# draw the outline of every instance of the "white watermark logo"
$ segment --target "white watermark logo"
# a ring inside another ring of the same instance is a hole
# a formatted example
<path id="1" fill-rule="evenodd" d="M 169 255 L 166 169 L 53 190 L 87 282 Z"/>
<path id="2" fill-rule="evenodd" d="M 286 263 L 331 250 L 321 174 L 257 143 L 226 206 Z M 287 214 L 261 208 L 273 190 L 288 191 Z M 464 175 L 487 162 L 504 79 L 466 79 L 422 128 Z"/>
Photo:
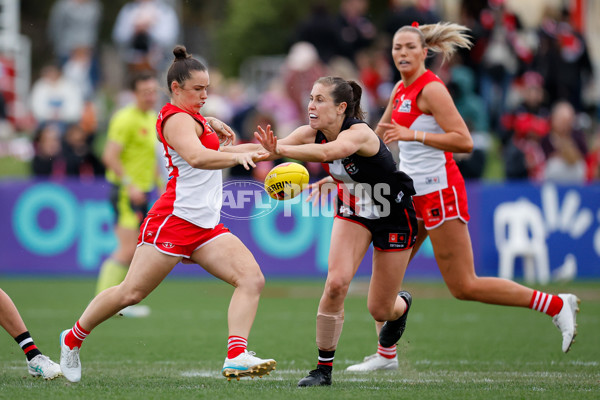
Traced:
<path id="1" fill-rule="evenodd" d="M 278 201 L 271 198 L 266 193 L 262 184 L 258 182 L 250 180 L 232 180 L 224 183 L 223 186 L 221 216 L 225 218 L 239 220 L 247 220 L 262 217 L 274 211 L 278 205 Z"/>
<path id="2" fill-rule="evenodd" d="M 317 199 L 309 198 L 310 192 L 307 188 L 296 197 L 282 201 L 273 199 L 266 193 L 263 186 L 260 182 L 249 180 L 233 180 L 223 183 L 221 216 L 227 219 L 246 220 L 264 217 L 280 207 L 284 217 L 290 217 L 298 214 L 297 208 L 301 207 L 300 213 L 301 217 L 313 217 L 322 216 L 331 217 L 337 214 L 335 196 L 341 196 L 342 203 L 346 205 L 339 210 L 342 215 L 347 216 L 356 215 L 367 218 L 383 218 L 391 215 L 392 203 L 401 203 L 403 196 L 403 192 L 398 193 L 391 202 L 391 193 L 389 185 L 381 183 L 375 185 L 348 183 L 338 185 L 334 183 L 323 184 L 320 188 L 321 198 Z"/>

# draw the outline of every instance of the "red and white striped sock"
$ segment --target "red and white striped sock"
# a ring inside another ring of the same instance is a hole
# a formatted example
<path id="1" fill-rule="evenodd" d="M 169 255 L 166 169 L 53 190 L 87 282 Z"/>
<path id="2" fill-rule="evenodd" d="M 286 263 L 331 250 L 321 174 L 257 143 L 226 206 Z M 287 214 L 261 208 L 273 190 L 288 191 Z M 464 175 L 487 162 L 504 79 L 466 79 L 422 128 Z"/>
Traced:
<path id="1" fill-rule="evenodd" d="M 236 357 L 242 353 L 247 349 L 247 339 L 239 336 L 229 336 L 228 341 L 227 358 L 232 359 Z"/>
<path id="2" fill-rule="evenodd" d="M 90 331 L 87 331 L 81 327 L 81 326 L 78 320 L 73 327 L 65 336 L 64 340 L 66 345 L 71 349 L 75 347 L 81 348 L 82 343 L 85 338 L 90 334 Z"/>
<path id="3" fill-rule="evenodd" d="M 397 349 L 397 345 L 394 345 L 390 347 L 384 347 L 380 344 L 378 342 L 378 347 L 377 354 L 378 354 L 383 357 L 388 359 L 392 359 L 396 357 L 397 352 L 396 347 Z"/>
<path id="4" fill-rule="evenodd" d="M 535 290 L 530 301 L 529 308 L 542 312 L 543 312 L 552 317 L 559 313 L 562 308 L 563 304 L 563 300 L 558 296 L 549 294 Z"/>

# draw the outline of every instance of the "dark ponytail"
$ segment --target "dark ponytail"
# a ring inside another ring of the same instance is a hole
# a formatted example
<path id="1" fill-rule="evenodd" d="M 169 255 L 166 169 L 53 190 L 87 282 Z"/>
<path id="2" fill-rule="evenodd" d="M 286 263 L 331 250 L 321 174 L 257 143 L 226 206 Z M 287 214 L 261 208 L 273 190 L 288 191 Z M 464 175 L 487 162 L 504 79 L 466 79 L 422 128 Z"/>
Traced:
<path id="1" fill-rule="evenodd" d="M 335 105 L 338 105 L 344 101 L 347 105 L 344 115 L 362 120 L 365 118 L 365 114 L 361 108 L 360 105 L 362 93 L 362 88 L 354 81 L 346 81 L 345 79 L 338 77 L 323 77 L 318 79 L 315 83 L 317 83 L 328 86 L 332 86 L 331 94 Z"/>
<path id="2" fill-rule="evenodd" d="M 171 84 L 174 80 L 181 86 L 183 86 L 185 81 L 191 77 L 191 72 L 195 70 L 202 71 L 207 71 L 207 67 L 202 63 L 191 56 L 187 51 L 185 47 L 181 45 L 178 45 L 172 50 L 175 57 L 167 73 L 167 84 L 170 93 L 171 91 Z"/>

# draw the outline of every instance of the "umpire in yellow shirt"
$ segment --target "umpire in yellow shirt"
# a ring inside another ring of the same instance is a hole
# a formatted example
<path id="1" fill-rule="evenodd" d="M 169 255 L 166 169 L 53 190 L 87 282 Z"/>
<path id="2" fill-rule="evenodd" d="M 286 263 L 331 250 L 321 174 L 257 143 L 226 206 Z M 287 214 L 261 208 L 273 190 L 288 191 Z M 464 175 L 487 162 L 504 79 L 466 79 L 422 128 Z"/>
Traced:
<path id="1" fill-rule="evenodd" d="M 159 84 L 155 76 L 150 73 L 142 73 L 132 78 L 131 87 L 136 101 L 116 112 L 109 123 L 107 141 L 102 158 L 107 170 L 106 178 L 112 185 L 110 199 L 116 214 L 115 234 L 118 241 L 118 247 L 101 266 L 96 289 L 96 294 L 107 288 L 117 285 L 124 279 L 136 248 L 140 225 L 148 211 L 149 203 L 149 195 L 158 185 L 162 191 L 161 175 L 158 168 L 156 147 L 158 143 L 155 126 L 157 115 L 156 106 L 158 98 Z M 149 315 L 149 307 L 142 305 L 122 309 L 121 315 L 137 317 Z"/>

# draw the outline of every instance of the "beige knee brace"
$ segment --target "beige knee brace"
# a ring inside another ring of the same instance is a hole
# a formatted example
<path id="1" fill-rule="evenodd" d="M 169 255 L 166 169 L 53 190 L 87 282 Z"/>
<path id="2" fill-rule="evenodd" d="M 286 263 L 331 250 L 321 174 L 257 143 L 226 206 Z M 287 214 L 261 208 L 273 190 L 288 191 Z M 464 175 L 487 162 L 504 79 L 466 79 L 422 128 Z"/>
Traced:
<path id="1" fill-rule="evenodd" d="M 316 335 L 316 342 L 319 349 L 327 351 L 331 351 L 336 349 L 342 330 L 344 319 L 344 310 L 333 314 L 324 313 L 319 310 L 317 314 Z"/>

